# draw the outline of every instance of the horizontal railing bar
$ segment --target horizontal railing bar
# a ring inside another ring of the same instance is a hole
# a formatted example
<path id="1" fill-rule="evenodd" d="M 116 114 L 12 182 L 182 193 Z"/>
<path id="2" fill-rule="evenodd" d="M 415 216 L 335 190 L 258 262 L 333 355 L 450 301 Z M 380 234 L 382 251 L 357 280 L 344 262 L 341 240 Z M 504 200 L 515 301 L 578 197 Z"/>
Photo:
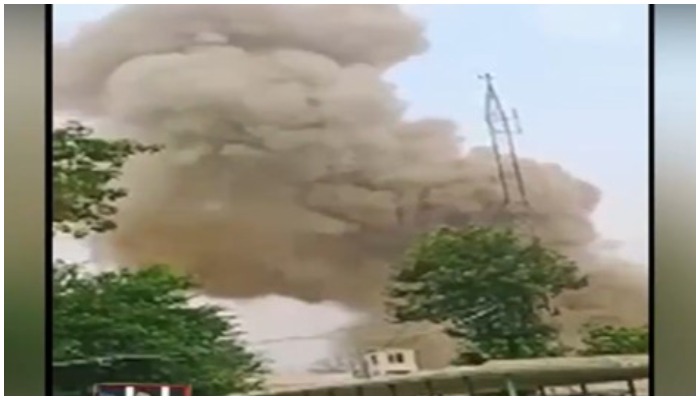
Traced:
<path id="1" fill-rule="evenodd" d="M 456 367 L 431 371 L 421 371 L 410 375 L 367 379 L 333 385 L 322 385 L 261 393 L 258 395 L 277 395 L 281 396 L 302 395 L 318 395 L 327 394 L 330 388 L 338 395 L 351 395 L 360 391 L 366 395 L 374 395 L 373 392 L 405 394 L 418 384 L 425 387 L 428 380 L 435 391 L 443 394 L 462 393 L 467 392 L 464 381 L 468 380 L 476 393 L 503 389 L 505 380 L 509 379 L 518 390 L 535 390 L 539 387 L 550 386 L 579 386 L 583 384 L 591 384 L 620 381 L 624 383 L 648 378 L 648 356 L 642 355 L 624 356 L 578 357 L 494 361 L 478 366 Z"/>

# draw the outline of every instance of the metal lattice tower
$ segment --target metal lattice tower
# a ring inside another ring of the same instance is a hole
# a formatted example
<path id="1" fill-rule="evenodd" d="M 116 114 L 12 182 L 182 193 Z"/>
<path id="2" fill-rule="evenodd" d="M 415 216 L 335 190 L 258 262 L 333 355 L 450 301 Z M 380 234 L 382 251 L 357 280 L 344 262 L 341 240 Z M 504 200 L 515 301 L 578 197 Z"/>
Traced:
<path id="1" fill-rule="evenodd" d="M 527 234 L 532 237 L 536 237 L 536 231 L 532 219 L 535 214 L 528 199 L 525 182 L 516 151 L 514 135 L 522 133 L 518 113 L 513 108 L 510 115 L 506 114 L 501 101 L 493 85 L 493 77 L 489 74 L 485 74 L 478 77 L 486 82 L 486 88 L 484 116 L 489 133 L 496 166 L 498 179 L 502 190 L 503 201 L 500 207 L 494 211 L 492 223 L 500 224 L 504 223 L 509 226 Z"/>
<path id="2" fill-rule="evenodd" d="M 485 119 L 489 132 L 499 180 L 502 188 L 504 208 L 514 203 L 529 206 L 525 185 L 515 148 L 514 134 L 522 134 L 517 111 L 513 109 L 510 116 L 507 115 L 493 85 L 493 77 L 489 74 L 485 74 L 478 77 L 486 82 L 485 113 Z M 506 146 L 505 155 L 501 149 Z M 505 146 L 501 141 L 505 137 Z"/>

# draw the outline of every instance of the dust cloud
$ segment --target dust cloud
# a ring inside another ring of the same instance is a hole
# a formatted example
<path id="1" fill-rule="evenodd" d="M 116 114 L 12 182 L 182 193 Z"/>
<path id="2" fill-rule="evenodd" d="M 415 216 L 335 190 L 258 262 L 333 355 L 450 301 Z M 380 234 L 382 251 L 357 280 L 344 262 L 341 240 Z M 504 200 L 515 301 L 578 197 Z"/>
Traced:
<path id="1" fill-rule="evenodd" d="M 145 5 L 124 7 L 82 30 L 71 42 L 55 48 L 55 98 L 58 110 L 78 112 L 100 122 L 101 134 L 136 138 L 168 147 L 162 154 L 133 161 L 124 178 L 132 194 L 121 205 L 118 230 L 104 243 L 112 260 L 127 264 L 165 262 L 196 276 L 211 296 L 240 299 L 275 294 L 310 302 L 333 301 L 377 319 L 381 317 L 389 267 L 416 234 L 444 224 L 492 223 L 503 200 L 490 151 L 478 147 L 465 150 L 452 121 L 433 119 L 409 121 L 404 117 L 405 106 L 382 76 L 389 68 L 427 49 L 421 25 L 394 6 L 344 5 Z M 595 187 L 568 174 L 561 166 L 528 159 L 520 160 L 533 208 L 520 215 L 545 242 L 576 259 L 591 276 L 592 287 L 562 299 L 564 327 L 572 332 L 584 321 L 641 322 L 646 320 L 646 283 L 626 262 L 607 259 L 592 250 L 598 238 L 590 217 L 601 196 Z M 391 338 L 420 349 L 424 366 L 438 366 L 449 358 L 449 341 L 440 335 L 420 335 L 424 328 L 384 326 L 353 338 L 368 345 L 378 345 Z"/>

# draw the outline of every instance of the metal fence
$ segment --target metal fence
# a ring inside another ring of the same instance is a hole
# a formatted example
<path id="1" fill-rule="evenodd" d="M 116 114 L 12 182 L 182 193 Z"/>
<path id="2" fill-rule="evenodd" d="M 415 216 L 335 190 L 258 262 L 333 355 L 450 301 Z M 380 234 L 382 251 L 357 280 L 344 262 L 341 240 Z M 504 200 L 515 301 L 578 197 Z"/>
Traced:
<path id="1" fill-rule="evenodd" d="M 290 396 L 417 396 L 421 395 L 436 396 L 477 395 L 545 396 L 550 395 L 564 396 L 609 395 L 648 395 L 648 357 L 644 355 L 625 356 L 581 357 L 502 361 L 495 361 L 473 367 L 457 367 L 433 371 L 423 371 L 407 375 L 357 380 L 335 385 L 322 385 L 261 393 L 259 395 Z"/>

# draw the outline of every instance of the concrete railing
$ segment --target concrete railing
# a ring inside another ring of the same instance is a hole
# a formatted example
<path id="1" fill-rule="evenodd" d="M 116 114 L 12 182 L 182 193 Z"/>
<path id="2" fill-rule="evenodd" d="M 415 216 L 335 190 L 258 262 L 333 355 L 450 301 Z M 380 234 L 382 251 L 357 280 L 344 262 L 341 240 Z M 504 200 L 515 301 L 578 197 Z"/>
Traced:
<path id="1" fill-rule="evenodd" d="M 319 385 L 287 390 L 265 392 L 258 395 L 295 396 L 358 396 L 415 395 L 483 395 L 494 394 L 517 395 L 565 395 L 557 389 L 565 390 L 575 388 L 570 394 L 583 395 L 607 394 L 597 390 L 616 392 L 623 391 L 627 394 L 639 395 L 647 388 L 634 383 L 648 379 L 648 355 L 631 355 L 629 356 L 606 356 L 493 361 L 479 366 L 454 367 L 441 370 L 423 371 L 409 375 L 352 380 L 346 383 L 329 385 Z"/>

